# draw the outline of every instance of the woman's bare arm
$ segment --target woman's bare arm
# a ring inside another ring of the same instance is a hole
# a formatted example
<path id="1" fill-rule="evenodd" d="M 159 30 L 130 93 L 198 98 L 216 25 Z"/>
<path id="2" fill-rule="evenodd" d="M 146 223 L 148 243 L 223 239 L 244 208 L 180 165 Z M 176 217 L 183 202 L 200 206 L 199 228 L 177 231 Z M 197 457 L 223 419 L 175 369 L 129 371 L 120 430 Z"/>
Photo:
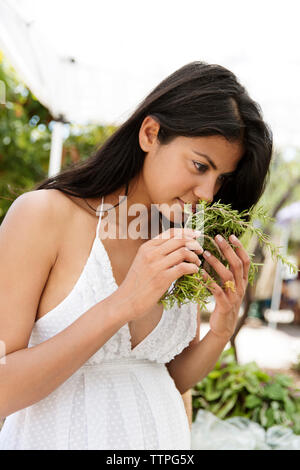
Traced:
<path id="1" fill-rule="evenodd" d="M 59 233 L 58 227 L 54 197 L 43 190 L 24 194 L 15 200 L 11 206 L 0 228 L 0 340 L 5 349 L 0 350 L 0 416 L 5 417 L 14 412 L 34 404 L 47 396 L 63 383 L 79 368 L 128 321 L 127 317 L 130 312 L 130 304 L 120 296 L 120 289 L 88 310 L 73 323 L 55 336 L 36 346 L 28 348 L 28 343 L 35 320 L 39 300 L 51 268 L 56 259 Z"/>
<path id="2" fill-rule="evenodd" d="M 16 351 L 7 355 L 5 364 L 0 365 L 0 417 L 5 417 L 14 412 L 34 404 L 47 396 L 63 383 L 78 369 L 126 323 L 125 317 L 128 313 L 128 308 L 126 302 L 120 305 L 116 291 L 110 296 L 98 303 L 82 315 L 73 323 L 58 334 L 36 346 Z"/>

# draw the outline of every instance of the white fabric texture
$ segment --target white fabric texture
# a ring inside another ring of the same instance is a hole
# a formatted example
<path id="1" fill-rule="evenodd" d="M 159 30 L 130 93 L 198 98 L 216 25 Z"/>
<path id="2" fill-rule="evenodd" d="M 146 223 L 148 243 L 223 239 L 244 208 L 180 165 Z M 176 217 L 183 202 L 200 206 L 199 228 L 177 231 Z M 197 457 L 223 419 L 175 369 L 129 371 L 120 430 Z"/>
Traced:
<path id="1" fill-rule="evenodd" d="M 98 450 L 102 449 L 117 450 L 145 449 L 178 450 L 191 448 L 191 438 L 189 424 L 182 397 L 165 365 L 183 350 L 195 336 L 197 325 L 197 304 L 189 303 L 179 307 L 175 306 L 169 310 L 164 309 L 160 322 L 145 339 L 132 349 L 129 326 L 125 324 L 81 367 L 62 384 L 45 398 L 34 404 L 9 415 L 6 419 L 0 434 L 0 450 L 18 449 L 31 450 Z M 98 222 L 95 239 L 89 256 L 79 278 L 71 291 L 63 301 L 48 313 L 36 321 L 27 347 L 32 347 L 58 334 L 94 305 L 113 293 L 118 287 L 114 278 L 109 257 L 99 236 L 101 215 Z"/>

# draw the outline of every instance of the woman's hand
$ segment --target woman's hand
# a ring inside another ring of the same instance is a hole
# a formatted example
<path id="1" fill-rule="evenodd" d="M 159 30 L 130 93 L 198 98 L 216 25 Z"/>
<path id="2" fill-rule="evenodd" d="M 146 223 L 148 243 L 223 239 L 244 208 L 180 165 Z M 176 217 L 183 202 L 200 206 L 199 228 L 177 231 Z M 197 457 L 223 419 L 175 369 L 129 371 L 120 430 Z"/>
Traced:
<path id="1" fill-rule="evenodd" d="M 130 303 L 129 310 L 129 320 L 135 320 L 144 316 L 155 306 L 161 297 L 175 280 L 186 274 L 198 273 L 200 264 L 200 261 L 196 253 L 200 254 L 204 252 L 201 245 L 194 239 L 201 234 L 189 228 L 172 228 L 163 232 L 154 238 L 145 242 L 139 248 L 126 277 L 117 291 L 118 296 L 123 303 L 125 301 Z"/>
<path id="2" fill-rule="evenodd" d="M 229 280 L 229 286 L 234 286 L 234 289 L 221 287 L 213 281 L 208 288 L 215 297 L 216 304 L 215 308 L 210 317 L 210 327 L 212 332 L 222 340 L 229 341 L 235 330 L 238 318 L 239 311 L 245 292 L 248 281 L 248 275 L 250 264 L 250 257 L 240 242 L 235 236 L 231 235 L 228 240 L 236 247 L 236 253 L 225 239 L 218 240 L 218 235 L 214 238 L 223 254 L 229 262 L 230 268 L 226 268 L 216 257 L 211 254 L 207 256 L 207 252 L 204 252 L 203 256 L 210 266 L 215 270 L 224 283 Z M 203 280 L 212 279 L 207 272 L 203 269 Z"/>

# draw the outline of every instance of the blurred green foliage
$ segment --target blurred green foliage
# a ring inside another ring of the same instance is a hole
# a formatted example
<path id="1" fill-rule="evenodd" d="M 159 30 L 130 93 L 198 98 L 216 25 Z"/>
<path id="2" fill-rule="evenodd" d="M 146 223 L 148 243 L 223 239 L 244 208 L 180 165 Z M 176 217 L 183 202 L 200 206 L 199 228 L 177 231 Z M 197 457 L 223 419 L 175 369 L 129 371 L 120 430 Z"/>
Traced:
<path id="1" fill-rule="evenodd" d="M 237 416 L 241 416 L 258 423 L 266 429 L 274 425 L 280 425 L 292 428 L 295 434 L 300 434 L 300 390 L 296 386 L 290 376 L 282 374 L 269 375 L 257 366 L 256 361 L 241 365 L 236 362 L 233 347 L 223 351 L 213 370 L 200 382 L 192 389 L 193 421 L 195 421 L 198 409 L 204 409 L 211 412 L 221 419 L 226 419 Z"/>
<path id="2" fill-rule="evenodd" d="M 5 104 L 0 104 L 0 225 L 3 220 L 8 209 L 13 201 L 21 194 L 30 190 L 39 182 L 48 176 L 48 170 L 51 142 L 51 129 L 53 118 L 49 111 L 42 105 L 25 85 L 21 82 L 13 68 L 0 52 L 0 81 L 4 82 L 5 94 Z M 66 138 L 64 142 L 62 160 L 62 170 L 72 162 L 87 159 L 117 128 L 113 126 L 96 126 L 92 125 L 82 126 L 74 124 L 65 124 Z"/>

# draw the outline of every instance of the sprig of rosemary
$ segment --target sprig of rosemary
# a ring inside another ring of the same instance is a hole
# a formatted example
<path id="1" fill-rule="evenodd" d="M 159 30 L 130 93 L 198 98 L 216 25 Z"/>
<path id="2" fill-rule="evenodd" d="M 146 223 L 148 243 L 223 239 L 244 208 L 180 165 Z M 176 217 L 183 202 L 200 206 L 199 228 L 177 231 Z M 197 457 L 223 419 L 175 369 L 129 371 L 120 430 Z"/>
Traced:
<path id="1" fill-rule="evenodd" d="M 219 201 L 212 203 L 199 200 L 197 207 L 201 209 L 193 213 L 190 205 L 185 205 L 185 211 L 188 215 L 185 226 L 193 229 L 202 231 L 203 235 L 203 241 L 202 246 L 204 250 L 208 250 L 228 268 L 229 263 L 220 250 L 214 239 L 217 234 L 221 234 L 235 251 L 236 247 L 229 241 L 229 237 L 232 233 L 240 240 L 245 249 L 253 235 L 256 235 L 260 246 L 265 245 L 270 251 L 272 257 L 289 266 L 291 272 L 295 274 L 298 272 L 297 266 L 284 257 L 280 252 L 280 247 L 275 246 L 271 241 L 271 237 L 263 232 L 260 228 L 255 226 L 253 222 L 258 219 L 264 222 L 276 220 L 269 216 L 266 209 L 261 206 L 252 206 L 249 210 L 239 211 L 232 208 L 230 204 L 224 204 Z M 211 283 L 215 282 L 222 287 L 222 281 L 218 275 L 202 256 L 199 256 L 202 261 L 202 265 L 211 277 L 212 281 L 210 279 L 204 280 L 201 267 L 197 273 L 182 276 L 174 282 L 170 289 L 160 298 L 159 303 L 162 303 L 165 309 L 170 309 L 177 302 L 178 307 L 184 304 L 191 302 L 198 303 L 201 310 L 205 310 L 210 298 L 212 295 L 208 288 Z M 261 263 L 255 263 L 251 260 L 248 276 L 248 281 L 252 286 Z M 255 255 L 248 253 L 250 260 Z"/>

